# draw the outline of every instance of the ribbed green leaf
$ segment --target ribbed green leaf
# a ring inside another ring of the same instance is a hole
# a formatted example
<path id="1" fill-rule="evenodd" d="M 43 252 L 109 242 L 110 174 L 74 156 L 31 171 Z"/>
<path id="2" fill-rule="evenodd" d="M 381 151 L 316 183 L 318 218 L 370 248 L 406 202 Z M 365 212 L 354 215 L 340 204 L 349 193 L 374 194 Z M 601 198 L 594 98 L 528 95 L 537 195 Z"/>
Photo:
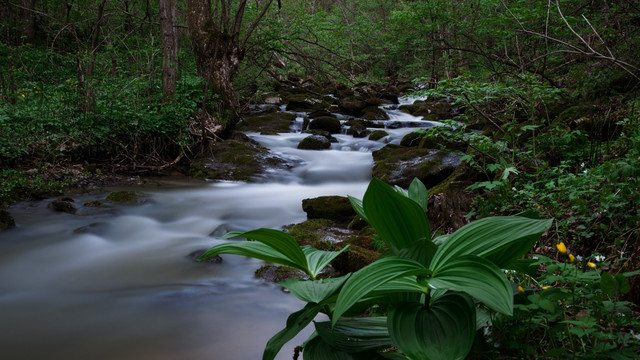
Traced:
<path id="1" fill-rule="evenodd" d="M 368 220 L 362 204 L 362 200 L 356 198 L 349 195 L 348 194 L 348 198 L 354 210 L 361 218 L 367 222 L 369 222 Z"/>
<path id="2" fill-rule="evenodd" d="M 392 280 L 403 277 L 413 275 L 425 275 L 429 272 L 424 266 L 415 261 L 403 258 L 393 256 L 380 259 L 354 273 L 347 281 L 340 292 L 334 309 L 333 322 L 335 324 L 343 313 L 358 301 L 377 288 Z M 414 291 L 414 289 L 408 289 L 408 291 Z"/>
<path id="3" fill-rule="evenodd" d="M 221 254 L 231 254 L 245 256 L 300 269 L 300 270 L 307 271 L 307 269 L 302 267 L 278 251 L 263 243 L 257 242 L 240 241 L 236 242 L 224 243 L 215 246 L 206 251 L 198 260 L 205 259 L 209 257 Z"/>
<path id="4" fill-rule="evenodd" d="M 334 259 L 343 252 L 349 249 L 350 245 L 345 246 L 345 247 L 338 251 L 327 251 L 319 250 L 311 246 L 307 245 L 300 248 L 307 260 L 308 266 L 310 276 L 315 279 L 320 272 Z"/>
<path id="5" fill-rule="evenodd" d="M 309 341 L 304 347 L 303 352 L 303 360 L 354 360 L 349 354 L 338 350 L 332 347 L 327 343 L 320 337 L 318 336 Z"/>
<path id="6" fill-rule="evenodd" d="M 228 233 L 221 238 L 242 237 L 251 240 L 260 242 L 268 245 L 281 253 L 292 261 L 298 264 L 297 268 L 301 268 L 305 270 L 308 269 L 307 260 L 302 250 L 293 237 L 281 231 L 267 228 L 261 228 L 245 232 L 240 232 L 236 231 Z"/>
<path id="7" fill-rule="evenodd" d="M 333 328 L 330 321 L 315 323 L 316 330 L 326 343 L 339 350 L 349 353 L 358 353 L 374 349 L 393 344 L 387 328 L 387 317 L 359 317 L 361 318 L 340 319 Z"/>
<path id="8" fill-rule="evenodd" d="M 446 241 L 439 247 L 432 261 L 432 267 L 437 267 L 453 259 L 463 255 L 476 255 L 488 259 L 501 268 L 505 267 L 512 261 L 521 257 L 531 249 L 542 233 L 548 229 L 553 220 L 540 220 L 517 216 L 505 216 L 503 217 L 491 217 L 482 219 L 466 225 L 447 237 Z"/>
<path id="9" fill-rule="evenodd" d="M 348 275 L 337 278 L 332 278 L 317 280 L 310 280 L 292 279 L 281 282 L 279 284 L 289 290 L 294 295 L 303 301 L 315 303 L 321 303 L 332 296 L 337 294 L 337 293 L 348 277 Z"/>
<path id="10" fill-rule="evenodd" d="M 290 315 L 287 320 L 286 327 L 271 338 L 268 342 L 265 348 L 262 359 L 265 360 L 273 360 L 284 345 L 285 344 L 294 337 L 310 323 L 320 311 L 323 307 L 323 305 L 313 303 L 309 303 L 302 309 Z"/>
<path id="11" fill-rule="evenodd" d="M 472 255 L 466 255 L 455 259 L 451 259 L 446 263 L 432 269 L 433 273 L 431 278 L 427 279 L 428 284 L 435 289 L 443 289 L 463 292 L 473 297 L 493 310 L 509 315 L 513 313 L 513 296 L 511 288 L 504 274 L 498 267 L 488 260 Z"/>
<path id="12" fill-rule="evenodd" d="M 448 293 L 431 302 L 428 309 L 419 303 L 405 303 L 391 311 L 388 318 L 388 324 L 391 337 L 396 345 L 409 359 L 418 360 L 426 359 L 433 360 L 449 360 L 464 359 L 469 352 L 473 343 L 475 332 L 475 308 L 471 299 L 461 294 Z"/>
<path id="13" fill-rule="evenodd" d="M 419 204 L 422 207 L 423 211 L 426 211 L 428 202 L 428 192 L 426 187 L 418 178 L 414 178 L 409 187 L 408 192 L 408 197 Z"/>
<path id="14" fill-rule="evenodd" d="M 374 178 L 371 181 L 364 196 L 362 205 L 369 223 L 375 229 L 387 246 L 395 251 L 402 249 L 420 239 L 431 238 L 430 229 L 427 217 L 424 210 L 414 201 L 404 196 L 399 194 L 388 185 L 378 179 Z"/>
<path id="15" fill-rule="evenodd" d="M 434 255 L 438 248 L 431 240 L 427 239 L 422 239 L 398 251 L 397 255 L 401 257 L 411 259 L 420 262 L 424 266 L 428 268 Z"/>

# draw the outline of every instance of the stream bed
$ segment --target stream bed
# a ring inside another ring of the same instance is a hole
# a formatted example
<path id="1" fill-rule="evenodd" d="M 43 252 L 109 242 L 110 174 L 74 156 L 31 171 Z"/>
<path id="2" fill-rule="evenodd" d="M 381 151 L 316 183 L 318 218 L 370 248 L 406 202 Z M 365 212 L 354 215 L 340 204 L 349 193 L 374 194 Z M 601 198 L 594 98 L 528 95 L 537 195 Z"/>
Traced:
<path id="1" fill-rule="evenodd" d="M 222 242 L 218 237 L 231 230 L 248 230 L 261 227 L 277 228 L 306 220 L 301 204 L 303 199 L 327 195 L 351 195 L 361 198 L 371 177 L 372 152 L 390 142 L 396 143 L 413 128 L 387 129 L 390 135 L 381 141 L 354 138 L 347 135 L 334 135 L 338 140 L 328 151 L 297 150 L 296 145 L 307 134 L 293 133 L 274 135 L 247 134 L 274 152 L 299 164 L 288 171 L 271 171 L 257 182 L 196 182 L 157 186 L 145 186 L 129 189 L 145 193 L 145 203 L 133 206 L 109 204 L 109 208 L 71 214 L 55 212 L 46 206 L 55 199 L 19 203 L 8 208 L 18 224 L 15 229 L 0 233 L 0 346 L 3 360 L 137 359 L 259 359 L 268 339 L 284 327 L 289 314 L 303 307 L 304 303 L 281 291 L 280 287 L 255 278 L 253 273 L 264 262 L 239 256 L 223 255 L 222 263 L 197 263 L 190 254 Z M 277 359 L 292 359 L 293 351 L 313 330 L 309 327 L 283 348 Z M 109 189 L 104 192 L 73 196 L 75 205 L 95 200 L 104 201 Z M 415 122 L 421 119 L 390 109 L 391 122 Z M 424 121 L 425 128 L 435 125 Z"/>

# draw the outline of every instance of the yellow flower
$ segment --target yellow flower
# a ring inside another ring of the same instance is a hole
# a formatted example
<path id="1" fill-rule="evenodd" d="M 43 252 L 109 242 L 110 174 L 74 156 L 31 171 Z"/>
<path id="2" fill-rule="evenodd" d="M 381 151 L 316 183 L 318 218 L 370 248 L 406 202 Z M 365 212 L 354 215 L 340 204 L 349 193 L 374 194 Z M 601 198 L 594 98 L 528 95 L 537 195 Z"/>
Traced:
<path id="1" fill-rule="evenodd" d="M 547 286 L 542 286 L 542 290 L 546 290 L 550 287 Z"/>
<path id="2" fill-rule="evenodd" d="M 518 291 L 520 294 L 524 294 L 524 290 L 522 286 L 518 286 Z"/>
<path id="3" fill-rule="evenodd" d="M 569 254 L 568 257 L 569 255 L 570 262 L 575 262 L 576 258 L 573 254 Z"/>
<path id="4" fill-rule="evenodd" d="M 25 98 L 25 94 L 21 94 L 22 97 Z"/>
<path id="5" fill-rule="evenodd" d="M 564 254 L 567 253 L 567 249 L 565 244 L 562 242 L 561 242 L 556 245 L 557 249 L 559 252 Z"/>
<path id="6" fill-rule="evenodd" d="M 591 267 L 590 268 L 594 269 L 596 268 L 596 264 L 592 262 L 587 262 L 587 266 Z"/>

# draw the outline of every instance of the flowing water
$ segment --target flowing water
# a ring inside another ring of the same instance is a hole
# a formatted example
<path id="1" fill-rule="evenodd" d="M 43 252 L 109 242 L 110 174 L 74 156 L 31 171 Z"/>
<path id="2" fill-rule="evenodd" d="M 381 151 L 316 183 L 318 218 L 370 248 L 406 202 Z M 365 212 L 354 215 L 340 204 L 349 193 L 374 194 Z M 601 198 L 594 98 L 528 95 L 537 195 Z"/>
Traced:
<path id="1" fill-rule="evenodd" d="M 411 128 L 390 129 L 388 138 L 375 142 L 340 134 L 330 150 L 318 151 L 296 150 L 297 143 L 306 135 L 295 132 L 273 136 L 248 134 L 275 152 L 299 165 L 288 171 L 271 171 L 257 183 L 227 182 L 191 183 L 135 188 L 146 195 L 144 204 L 134 206 L 114 205 L 107 209 L 81 208 L 76 215 L 51 211 L 47 206 L 52 200 L 19 203 L 9 209 L 18 224 L 17 228 L 0 233 L 0 357 L 5 360 L 146 359 L 259 359 L 268 339 L 284 327 L 287 315 L 305 306 L 302 302 L 282 292 L 279 286 L 255 279 L 253 273 L 263 262 L 238 256 L 224 256 L 222 263 L 196 263 L 188 254 L 223 242 L 216 237 L 230 230 L 248 230 L 260 227 L 280 228 L 284 225 L 303 221 L 307 218 L 301 207 L 302 199 L 326 195 L 350 195 L 362 197 L 371 176 L 372 152 L 388 142 L 398 142 Z M 300 344 L 312 331 L 310 327 L 281 350 L 278 359 L 291 359 L 294 346 Z M 420 119 L 389 109 L 390 122 L 412 123 Z M 90 200 L 105 200 L 106 192 L 73 196 L 76 206 Z M 428 122 L 421 122 L 424 127 L 434 126 Z"/>

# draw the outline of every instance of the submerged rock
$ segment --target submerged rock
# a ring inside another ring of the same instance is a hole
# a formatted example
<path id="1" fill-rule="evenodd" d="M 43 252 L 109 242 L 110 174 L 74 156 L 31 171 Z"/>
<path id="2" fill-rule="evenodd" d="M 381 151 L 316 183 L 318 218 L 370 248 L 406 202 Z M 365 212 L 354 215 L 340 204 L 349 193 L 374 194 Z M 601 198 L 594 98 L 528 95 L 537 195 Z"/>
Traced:
<path id="1" fill-rule="evenodd" d="M 15 221 L 11 214 L 6 210 L 4 209 L 0 209 L 0 231 L 6 230 L 15 227 Z"/>
<path id="2" fill-rule="evenodd" d="M 53 201 L 47 205 L 47 207 L 57 212 L 63 212 L 71 214 L 75 214 L 77 210 L 72 204 L 73 200 L 74 199 L 66 198 L 62 198 Z"/>
<path id="3" fill-rule="evenodd" d="M 192 252 L 187 255 L 187 257 L 191 259 L 195 262 L 206 264 L 213 264 L 222 263 L 223 259 L 218 255 L 213 256 L 203 260 L 198 261 L 198 258 L 204 254 L 207 250 L 205 249 L 200 249 Z"/>
<path id="4" fill-rule="evenodd" d="M 331 144 L 330 140 L 325 137 L 321 135 L 311 135 L 301 140 L 297 147 L 298 149 L 311 150 L 321 150 L 330 148 Z"/>
<path id="5" fill-rule="evenodd" d="M 374 163 L 373 172 L 373 176 L 378 178 L 392 185 L 398 185 L 406 189 L 414 178 L 418 178 L 429 188 L 438 184 L 448 177 L 460 163 L 461 154 L 438 150 L 418 148 L 413 147 L 409 148 L 396 145 L 388 145 L 383 148 L 373 152 Z"/>
<path id="6" fill-rule="evenodd" d="M 106 200 L 110 202 L 122 204 L 139 204 L 143 202 L 143 194 L 135 191 L 117 191 L 111 193 L 107 195 Z"/>

